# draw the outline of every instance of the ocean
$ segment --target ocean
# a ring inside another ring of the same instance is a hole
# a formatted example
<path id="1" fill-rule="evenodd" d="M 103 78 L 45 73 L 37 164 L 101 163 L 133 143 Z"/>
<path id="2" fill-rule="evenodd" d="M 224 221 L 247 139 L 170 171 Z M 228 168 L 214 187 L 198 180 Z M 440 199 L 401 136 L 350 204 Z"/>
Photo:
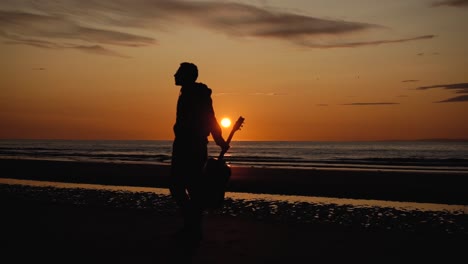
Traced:
<path id="1" fill-rule="evenodd" d="M 231 148 L 225 156 L 225 160 L 232 166 L 263 167 L 267 168 L 330 169 L 410 170 L 429 171 L 444 171 L 452 173 L 468 173 L 468 142 L 462 141 L 415 141 L 355 142 L 307 142 L 285 141 L 235 141 L 231 143 Z M 129 141 L 89 140 L 0 140 L 0 158 L 59 160 L 95 162 L 138 163 L 163 164 L 170 164 L 172 141 L 145 141 L 141 140 Z M 209 145 L 209 156 L 217 157 L 220 149 L 211 141 Z"/>

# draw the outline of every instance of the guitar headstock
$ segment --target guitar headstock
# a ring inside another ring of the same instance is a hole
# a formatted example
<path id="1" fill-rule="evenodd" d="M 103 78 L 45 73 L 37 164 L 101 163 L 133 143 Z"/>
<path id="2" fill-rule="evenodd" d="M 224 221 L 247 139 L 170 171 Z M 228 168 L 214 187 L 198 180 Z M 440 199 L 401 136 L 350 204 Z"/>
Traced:
<path id="1" fill-rule="evenodd" d="M 240 130 L 243 125 L 245 118 L 244 118 L 241 116 L 240 116 L 234 125 L 232 129 L 232 131 L 235 131 Z"/>

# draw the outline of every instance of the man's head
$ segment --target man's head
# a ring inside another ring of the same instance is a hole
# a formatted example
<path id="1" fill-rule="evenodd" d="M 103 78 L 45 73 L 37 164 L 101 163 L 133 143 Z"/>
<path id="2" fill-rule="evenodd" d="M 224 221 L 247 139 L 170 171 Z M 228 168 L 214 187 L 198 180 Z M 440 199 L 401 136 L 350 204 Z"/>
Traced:
<path id="1" fill-rule="evenodd" d="M 195 82 L 198 76 L 198 69 L 196 65 L 192 63 L 186 62 L 182 62 L 184 63 L 181 63 L 179 68 L 175 74 L 174 73 L 175 80 L 175 84 L 183 86 L 184 85 L 190 84 Z"/>

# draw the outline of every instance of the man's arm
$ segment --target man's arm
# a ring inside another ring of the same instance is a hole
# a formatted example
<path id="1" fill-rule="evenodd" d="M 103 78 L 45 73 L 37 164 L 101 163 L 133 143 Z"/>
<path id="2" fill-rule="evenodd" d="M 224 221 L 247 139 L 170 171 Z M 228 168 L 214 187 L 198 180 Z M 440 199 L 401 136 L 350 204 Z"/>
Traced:
<path id="1" fill-rule="evenodd" d="M 210 131 L 216 144 L 221 147 L 222 151 L 227 151 L 230 147 L 222 136 L 222 131 L 220 126 L 215 116 L 214 110 L 213 108 L 211 96 L 210 97 L 209 95 L 207 104 L 208 108 L 208 115 Z"/>
<path id="2" fill-rule="evenodd" d="M 215 117 L 213 123 L 215 123 L 215 125 L 213 125 L 213 129 L 212 129 L 211 133 L 217 145 L 220 146 L 223 151 L 227 151 L 229 148 L 230 147 L 222 136 L 221 128 L 220 127 Z"/>

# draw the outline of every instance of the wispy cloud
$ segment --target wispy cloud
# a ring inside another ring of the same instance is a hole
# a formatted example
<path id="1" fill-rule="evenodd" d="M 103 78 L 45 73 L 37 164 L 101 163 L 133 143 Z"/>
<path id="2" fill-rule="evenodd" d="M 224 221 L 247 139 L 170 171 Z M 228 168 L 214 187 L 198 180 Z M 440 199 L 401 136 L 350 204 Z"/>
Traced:
<path id="1" fill-rule="evenodd" d="M 459 96 L 455 97 L 440 101 L 434 103 L 439 103 L 456 102 L 468 102 L 468 95 L 461 95 L 463 96 Z"/>
<path id="2" fill-rule="evenodd" d="M 468 0 L 443 0 L 445 1 L 441 1 L 435 2 L 431 5 L 435 7 L 442 6 L 446 6 L 463 7 L 468 7 Z"/>
<path id="3" fill-rule="evenodd" d="M 415 88 L 418 90 L 426 90 L 430 89 L 439 88 L 450 90 L 456 90 L 456 93 L 468 93 L 468 83 L 456 83 L 452 84 L 446 84 L 438 85 L 426 86 Z"/>
<path id="4" fill-rule="evenodd" d="M 439 53 L 437 52 L 431 52 L 433 53 L 418 53 L 415 55 L 420 56 L 425 56 L 427 54 L 427 55 L 431 55 L 436 56 L 434 55 L 439 55 Z"/>
<path id="5" fill-rule="evenodd" d="M 89 46 L 83 45 L 78 45 L 70 47 L 67 48 L 72 48 L 78 50 L 79 50 L 90 53 L 102 55 L 114 56 L 119 57 L 126 58 L 130 58 L 129 56 L 123 55 L 119 53 L 105 48 L 99 45 L 93 45 Z"/>
<path id="6" fill-rule="evenodd" d="M 97 54 L 102 55 L 115 56 L 125 58 L 130 58 L 126 56 L 119 53 L 103 47 L 99 45 L 86 45 L 66 44 L 56 43 L 48 41 L 36 39 L 24 38 L 17 36 L 6 34 L 0 31 L 0 36 L 2 36 L 9 40 L 2 42 L 6 44 L 17 45 L 26 45 L 31 46 L 48 49 L 73 49 L 89 53 Z"/>
<path id="7" fill-rule="evenodd" d="M 408 80 L 403 80 L 402 82 L 408 83 L 409 82 L 419 82 L 419 80 L 410 79 Z"/>
<path id="8" fill-rule="evenodd" d="M 386 105 L 397 105 L 400 103 L 390 102 L 356 102 L 354 103 L 343 104 L 341 105 L 354 106 L 369 106 Z"/>
<path id="9" fill-rule="evenodd" d="M 421 36 L 410 38 L 397 39 L 387 40 L 368 41 L 356 42 L 348 42 L 332 44 L 321 44 L 302 42 L 306 46 L 317 48 L 347 48 L 365 46 L 369 46 L 385 44 L 398 43 L 407 42 L 417 40 L 431 39 L 437 36 L 433 35 L 423 35 L 425 36 Z"/>
<path id="10" fill-rule="evenodd" d="M 443 89 L 455 91 L 455 93 L 460 94 L 468 94 L 468 83 L 456 83 L 452 84 L 447 84 L 437 85 L 427 86 L 417 87 L 416 90 L 424 90 L 440 88 Z M 456 102 L 463 102 L 468 101 L 468 95 L 461 95 L 463 96 L 459 96 L 440 101 L 435 102 L 437 103 Z"/>
<path id="11" fill-rule="evenodd" d="M 99 44 L 107 44 L 132 47 L 146 46 L 157 43 L 154 39 L 127 33 L 115 31 L 82 26 L 77 23 L 62 16 L 54 15 L 45 15 L 14 11 L 5 11 L 0 10 L 0 36 L 8 40 L 4 43 L 11 44 L 20 44 L 33 46 L 42 48 L 57 49 L 71 48 L 97 54 L 126 57 L 118 53 L 103 47 Z M 64 41 L 71 42 L 75 42 L 75 44 L 64 44 Z M 78 44 L 81 42 L 86 42 L 92 44 Z"/>
<path id="12" fill-rule="evenodd" d="M 265 93 L 263 92 L 256 92 L 258 93 L 253 93 L 250 95 L 265 96 L 283 96 L 287 95 L 286 93 L 282 93 L 270 92 Z"/>
<path id="13" fill-rule="evenodd" d="M 372 30 L 383 30 L 383 26 L 364 22 L 327 19 L 297 14 L 288 11 L 257 6 L 248 4 L 219 1 L 190 1 L 172 0 L 135 0 L 131 1 L 117 0 L 87 0 L 45 1 L 41 2 L 30 0 L 19 1 L 5 0 L 0 3 L 0 29 L 9 35 L 17 35 L 32 40 L 26 43 L 39 47 L 48 48 L 55 44 L 61 47 L 62 39 L 87 42 L 91 48 L 97 45 L 111 45 L 137 47 L 152 45 L 158 43 L 153 37 L 128 33 L 133 28 L 156 31 L 169 31 L 176 26 L 194 25 L 233 36 L 277 39 L 312 48 L 347 48 L 414 41 L 434 38 L 434 35 L 426 35 L 404 38 L 369 40 L 362 40 L 362 33 Z M 46 45 L 40 41 L 49 41 Z M 110 50 L 102 46 L 102 50 Z M 79 46 L 83 43 L 73 43 Z"/>
<path id="14" fill-rule="evenodd" d="M 218 93 L 214 93 L 213 96 L 223 96 L 236 95 L 240 95 L 240 93 L 228 92 L 222 92 Z"/>
<path id="15" fill-rule="evenodd" d="M 94 43 L 109 44 L 135 47 L 155 44 L 155 40 L 151 38 L 110 30 L 100 29 L 83 26 L 62 16 L 54 15 L 42 15 L 23 12 L 9 11 L 0 11 L 0 28 L 5 32 L 12 31 L 16 34 L 28 36 L 41 37 L 56 39 L 58 38 L 63 39 L 81 40 Z"/>

